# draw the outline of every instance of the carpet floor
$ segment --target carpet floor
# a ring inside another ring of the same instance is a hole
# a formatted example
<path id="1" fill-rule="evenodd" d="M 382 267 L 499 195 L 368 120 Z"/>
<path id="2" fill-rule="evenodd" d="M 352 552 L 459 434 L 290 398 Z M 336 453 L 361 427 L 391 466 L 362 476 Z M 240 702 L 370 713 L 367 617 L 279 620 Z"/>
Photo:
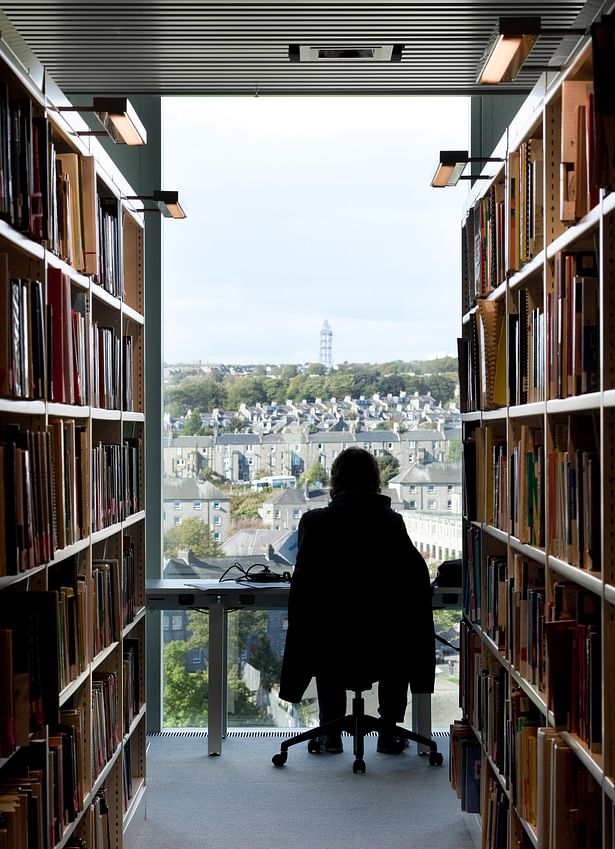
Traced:
<path id="1" fill-rule="evenodd" d="M 448 782 L 447 737 L 438 741 L 445 758 L 443 767 L 431 767 L 426 757 L 417 756 L 415 746 L 396 757 L 376 753 L 376 737 L 367 737 L 365 745 L 366 774 L 353 774 L 352 740 L 345 738 L 345 753 L 338 755 L 309 755 L 305 743 L 290 749 L 287 764 L 282 768 L 273 767 L 271 757 L 279 749 L 280 737 L 234 736 L 225 740 L 221 757 L 208 757 L 206 737 L 170 737 L 162 735 L 149 738 L 146 820 L 134 824 L 131 843 L 133 849 L 290 849 L 472 849 L 472 842 L 461 814 L 458 801 Z"/>

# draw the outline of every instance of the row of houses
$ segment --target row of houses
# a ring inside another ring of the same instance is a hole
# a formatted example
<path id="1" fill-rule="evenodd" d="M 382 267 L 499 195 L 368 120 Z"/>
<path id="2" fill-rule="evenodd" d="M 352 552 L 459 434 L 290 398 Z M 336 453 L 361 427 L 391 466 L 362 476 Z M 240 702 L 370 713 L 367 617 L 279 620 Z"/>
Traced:
<path id="1" fill-rule="evenodd" d="M 256 540 L 256 529 L 242 530 L 241 545 L 232 543 L 234 536 L 231 515 L 231 500 L 228 494 L 208 481 L 172 477 L 167 475 L 164 480 L 164 533 L 189 518 L 197 518 L 207 524 L 215 541 L 221 543 L 229 555 L 263 554 L 271 544 L 278 553 L 284 545 L 290 562 L 294 563 L 293 551 L 296 551 L 296 539 L 293 544 L 283 535 L 295 533 L 302 515 L 308 510 L 324 506 L 329 502 L 328 490 L 304 486 L 272 492 L 259 508 L 259 516 L 264 529 L 281 535 L 278 539 L 261 537 L 260 550 L 246 547 L 250 535 Z M 442 560 L 461 556 L 461 462 L 443 463 L 435 462 L 425 465 L 416 463 L 391 479 L 384 491 L 391 499 L 392 505 L 404 518 L 412 540 L 427 556 Z"/>
<path id="2" fill-rule="evenodd" d="M 391 455 L 398 463 L 400 468 L 411 467 L 416 464 L 441 463 L 448 461 L 451 444 L 459 442 L 461 435 L 460 427 L 451 427 L 442 430 L 425 428 L 401 432 L 386 430 L 364 432 L 332 431 L 313 433 L 278 433 L 262 434 L 245 432 L 207 436 L 169 436 L 163 445 L 164 471 L 167 476 L 182 478 L 201 478 L 213 473 L 221 479 L 231 482 L 248 482 L 262 475 L 292 475 L 298 478 L 319 462 L 327 473 L 339 452 L 352 445 L 363 447 L 377 456 Z"/>

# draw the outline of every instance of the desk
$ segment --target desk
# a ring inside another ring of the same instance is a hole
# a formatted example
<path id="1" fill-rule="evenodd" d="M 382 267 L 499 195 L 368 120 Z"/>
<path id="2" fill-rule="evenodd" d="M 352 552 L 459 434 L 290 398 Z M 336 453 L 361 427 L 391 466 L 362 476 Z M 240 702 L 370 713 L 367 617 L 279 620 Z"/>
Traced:
<path id="1" fill-rule="evenodd" d="M 289 587 L 288 583 L 267 583 L 208 580 L 161 579 L 146 581 L 146 605 L 149 610 L 170 610 L 193 609 L 207 610 L 209 614 L 209 657 L 208 676 L 209 682 L 208 743 L 208 755 L 220 755 L 222 748 L 222 739 L 226 736 L 227 716 L 227 612 L 239 609 L 286 609 Z M 418 694 L 412 700 L 412 729 L 425 736 L 431 736 L 431 698 L 429 694 Z M 461 593 L 459 589 L 438 588 L 433 591 L 432 604 L 433 609 L 457 609 L 461 607 Z"/>

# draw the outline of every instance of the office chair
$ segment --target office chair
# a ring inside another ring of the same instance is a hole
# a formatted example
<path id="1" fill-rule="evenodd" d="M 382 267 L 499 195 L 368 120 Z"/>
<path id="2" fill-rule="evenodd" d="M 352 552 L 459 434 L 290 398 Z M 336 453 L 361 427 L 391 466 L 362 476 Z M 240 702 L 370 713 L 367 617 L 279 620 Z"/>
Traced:
<path id="1" fill-rule="evenodd" d="M 443 756 L 437 749 L 436 743 L 431 739 L 380 718 L 364 714 L 364 703 L 362 692 L 371 688 L 373 682 L 364 681 L 350 688 L 355 692 L 352 702 L 352 713 L 310 729 L 281 742 L 281 751 L 272 757 L 272 763 L 277 767 L 285 766 L 289 747 L 308 740 L 308 750 L 313 753 L 318 753 L 320 749 L 317 738 L 325 734 L 335 734 L 345 732 L 353 736 L 353 750 L 355 758 L 353 765 L 353 773 L 365 773 L 366 769 L 364 758 L 364 736 L 372 731 L 384 734 L 397 736 L 423 745 L 429 749 L 429 765 L 440 766 L 443 762 Z"/>

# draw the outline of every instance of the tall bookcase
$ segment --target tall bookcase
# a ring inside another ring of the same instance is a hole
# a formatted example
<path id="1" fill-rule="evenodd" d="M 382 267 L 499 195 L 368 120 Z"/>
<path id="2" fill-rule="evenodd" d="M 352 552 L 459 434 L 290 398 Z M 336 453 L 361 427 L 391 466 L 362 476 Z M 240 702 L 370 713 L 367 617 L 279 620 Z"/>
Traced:
<path id="1" fill-rule="evenodd" d="M 122 849 L 127 828 L 145 804 L 145 658 L 144 349 L 144 214 L 124 199 L 134 193 L 96 139 L 80 134 L 87 126 L 77 114 L 58 111 L 57 91 L 42 91 L 0 41 L 0 499 L 3 515 L 0 521 L 0 845 L 16 849 Z"/>
<path id="2" fill-rule="evenodd" d="M 604 118 L 605 91 L 615 86 L 615 21 L 606 15 L 573 54 L 565 70 L 539 82 L 492 154 L 502 163 L 483 169 L 490 178 L 476 181 L 467 204 L 462 231 L 463 321 L 459 345 L 464 437 L 464 607 L 462 625 L 461 704 L 464 719 L 451 729 L 452 779 L 482 849 L 509 847 L 548 849 L 615 846 L 615 706 L 610 689 L 615 659 L 615 197 L 615 172 L 604 165 L 603 155 L 615 145 L 614 117 Z"/>

